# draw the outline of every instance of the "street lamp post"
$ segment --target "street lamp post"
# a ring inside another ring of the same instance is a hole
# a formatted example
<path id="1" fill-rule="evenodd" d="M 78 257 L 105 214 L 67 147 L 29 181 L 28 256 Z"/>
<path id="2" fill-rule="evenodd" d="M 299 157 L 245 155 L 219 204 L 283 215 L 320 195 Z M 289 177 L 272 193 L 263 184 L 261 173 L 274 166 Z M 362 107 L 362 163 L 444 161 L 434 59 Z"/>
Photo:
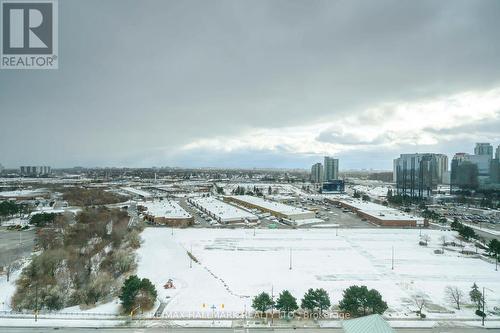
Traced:
<path id="1" fill-rule="evenodd" d="M 272 285 L 271 295 L 271 299 L 272 303 L 271 308 L 271 326 L 273 325 L 274 321 L 274 294 L 273 290 L 274 292 L 274 288 Z"/>
<path id="2" fill-rule="evenodd" d="M 483 287 L 483 293 L 482 297 L 483 295 L 482 308 L 482 326 L 484 326 L 485 322 L 485 315 L 486 317 L 485 310 L 485 287 Z"/>
<path id="3" fill-rule="evenodd" d="M 212 320 L 213 318 L 212 323 L 213 326 L 215 323 L 215 312 L 216 306 L 214 305 L 213 304 L 211 308 L 212 310 Z"/>
<path id="4" fill-rule="evenodd" d="M 391 264 L 392 262 L 391 270 L 394 270 L 394 246 L 392 246 L 392 257 Z"/>

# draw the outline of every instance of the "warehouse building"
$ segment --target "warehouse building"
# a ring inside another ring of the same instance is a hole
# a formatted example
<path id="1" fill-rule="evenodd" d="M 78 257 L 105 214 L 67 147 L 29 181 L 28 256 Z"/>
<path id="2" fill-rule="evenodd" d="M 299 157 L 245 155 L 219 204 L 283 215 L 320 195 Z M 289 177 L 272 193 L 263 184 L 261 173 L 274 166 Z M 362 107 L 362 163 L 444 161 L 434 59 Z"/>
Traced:
<path id="1" fill-rule="evenodd" d="M 154 201 L 142 202 L 137 204 L 138 209 L 144 216 L 147 221 L 157 224 L 172 226 L 188 226 L 194 224 L 194 217 L 188 213 L 175 201 L 164 200 L 162 201 Z"/>
<path id="2" fill-rule="evenodd" d="M 428 226 L 428 222 L 424 218 L 410 215 L 395 209 L 374 203 L 360 200 L 359 199 L 337 198 L 325 198 L 325 200 L 336 205 L 354 212 L 360 217 L 375 224 L 385 227 L 424 227 Z"/>
<path id="3" fill-rule="evenodd" d="M 187 201 L 192 204 L 199 209 L 217 221 L 222 224 L 235 223 L 251 222 L 255 222 L 259 219 L 257 216 L 251 213 L 237 207 L 231 205 L 219 200 L 212 197 L 201 197 L 197 198 L 191 198 Z"/>
<path id="4" fill-rule="evenodd" d="M 224 197 L 224 201 L 233 202 L 239 205 L 252 209 L 257 209 L 261 211 L 269 213 L 274 216 L 278 218 L 288 219 L 294 221 L 300 220 L 311 219 L 315 218 L 315 212 L 310 211 L 273 201 L 268 200 L 258 197 L 246 195 L 242 195 L 238 196 L 228 196 Z"/>

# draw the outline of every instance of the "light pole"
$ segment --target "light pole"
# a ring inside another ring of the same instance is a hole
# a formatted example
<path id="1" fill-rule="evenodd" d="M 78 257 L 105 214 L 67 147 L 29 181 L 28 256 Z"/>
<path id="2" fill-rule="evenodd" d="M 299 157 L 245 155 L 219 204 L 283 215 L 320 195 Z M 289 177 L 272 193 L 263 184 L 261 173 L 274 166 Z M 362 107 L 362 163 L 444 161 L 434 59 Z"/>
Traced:
<path id="1" fill-rule="evenodd" d="M 484 326 L 485 322 L 486 313 L 485 312 L 485 291 L 486 289 L 493 292 L 494 291 L 488 288 L 483 287 L 482 304 L 482 326 Z"/>
<path id="2" fill-rule="evenodd" d="M 35 322 L 37 322 L 38 312 L 38 281 L 35 286 Z"/>
<path id="3" fill-rule="evenodd" d="M 391 270 L 394 270 L 394 246 L 392 246 L 392 261 L 391 261 L 392 263 Z"/>
<path id="4" fill-rule="evenodd" d="M 483 287 L 483 293 L 482 297 L 483 295 L 482 308 L 482 326 L 484 326 L 485 318 L 486 314 L 485 313 L 485 287 Z"/>
<path id="5" fill-rule="evenodd" d="M 213 318 L 212 323 L 213 326 L 215 323 L 215 312 L 216 306 L 214 305 L 213 304 L 211 308 L 212 310 L 212 320 Z"/>
<path id="6" fill-rule="evenodd" d="M 271 307 L 271 326 L 273 325 L 274 319 L 274 294 L 273 292 L 274 288 L 272 284 L 271 297 L 272 304 Z"/>

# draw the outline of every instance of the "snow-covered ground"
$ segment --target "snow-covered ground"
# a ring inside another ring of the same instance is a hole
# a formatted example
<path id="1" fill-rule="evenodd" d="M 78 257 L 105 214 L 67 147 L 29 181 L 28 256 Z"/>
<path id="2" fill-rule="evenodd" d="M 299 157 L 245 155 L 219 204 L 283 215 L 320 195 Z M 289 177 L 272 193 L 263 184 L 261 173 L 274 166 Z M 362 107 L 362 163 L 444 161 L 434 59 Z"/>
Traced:
<path id="1" fill-rule="evenodd" d="M 142 235 L 145 241 L 138 251 L 139 259 L 138 275 L 152 280 L 159 292 L 159 299 L 167 303 L 165 312 L 200 312 L 211 313 L 213 305 L 217 310 L 237 313 L 250 308 L 251 298 L 260 292 L 273 290 L 276 296 L 282 289 L 289 289 L 299 300 L 308 288 L 324 288 L 329 292 L 333 304 L 338 304 L 344 289 L 353 284 L 364 285 L 379 290 L 389 306 L 388 315 L 394 318 L 414 317 L 415 307 L 410 299 L 415 295 L 421 295 L 429 301 L 425 312 L 431 318 L 474 318 L 474 308 L 466 308 L 457 312 L 445 299 L 444 291 L 446 286 L 457 286 L 467 295 L 473 282 L 487 288 L 486 299 L 488 308 L 500 307 L 500 271 L 495 271 L 495 267 L 477 258 L 465 257 L 458 252 L 447 251 L 439 256 L 432 251 L 440 247 L 440 236 L 445 235 L 451 241 L 454 233 L 447 231 L 429 230 L 424 232 L 432 237 L 428 247 L 418 246 L 419 230 L 379 229 L 344 229 L 337 231 L 329 229 L 269 230 L 258 230 L 253 236 L 253 230 L 239 229 L 234 230 L 218 229 L 175 229 L 173 237 L 170 230 L 147 228 Z M 191 268 L 187 250 L 191 249 L 194 256 L 199 260 L 200 264 L 193 263 Z M 162 287 L 171 278 L 177 288 L 167 290 Z M 392 246 L 395 254 L 395 267 L 391 270 Z M 291 252 L 293 270 L 289 269 Z"/>
<path id="2" fill-rule="evenodd" d="M 379 290 L 390 307 L 385 314 L 394 319 L 410 319 L 415 318 L 412 296 L 420 295 L 426 298 L 428 306 L 424 310 L 428 317 L 435 320 L 464 319 L 475 319 L 473 306 L 463 306 L 459 312 L 445 299 L 444 291 L 446 286 L 457 286 L 463 291 L 465 303 L 470 303 L 467 296 L 471 286 L 475 281 L 481 289 L 486 287 L 486 303 L 489 310 L 500 307 L 500 271 L 495 271 L 495 266 L 472 256 L 466 256 L 454 251 L 447 251 L 443 254 L 434 254 L 434 250 L 441 247 L 440 236 L 445 235 L 448 241 L 452 241 L 454 233 L 449 231 L 427 230 L 422 232 L 432 237 L 428 247 L 418 246 L 419 230 L 405 229 L 298 229 L 294 230 L 278 229 L 257 229 L 254 237 L 254 230 L 242 229 L 175 229 L 172 237 L 170 229 L 158 228 L 146 228 L 142 234 L 144 241 L 138 252 L 139 263 L 137 275 L 142 278 L 147 277 L 155 284 L 158 291 L 159 300 L 167 304 L 163 314 L 172 319 L 189 316 L 211 318 L 213 311 L 224 312 L 226 317 L 236 317 L 246 310 L 251 311 L 251 298 L 262 291 L 273 292 L 275 296 L 284 289 L 290 290 L 299 300 L 308 288 L 325 288 L 329 293 L 333 304 L 338 304 L 344 289 L 353 284 L 364 285 Z M 120 308 L 118 299 L 91 309 L 82 310 L 77 307 L 63 309 L 60 313 L 82 313 L 86 318 L 101 317 L 106 314 L 117 314 Z M 0 276 L 0 310 L 10 310 L 10 300 L 15 288 L 14 280 L 18 277 L 19 271 L 15 271 L 9 284 L 5 280 L 5 276 Z M 173 280 L 176 289 L 162 288 L 169 278 Z M 190 250 L 200 263 L 191 262 L 186 252 Z M 392 246 L 394 247 L 395 261 L 394 270 L 391 269 Z M 292 268 L 290 271 L 290 254 L 292 259 Z M 155 308 L 145 316 L 151 316 Z"/>

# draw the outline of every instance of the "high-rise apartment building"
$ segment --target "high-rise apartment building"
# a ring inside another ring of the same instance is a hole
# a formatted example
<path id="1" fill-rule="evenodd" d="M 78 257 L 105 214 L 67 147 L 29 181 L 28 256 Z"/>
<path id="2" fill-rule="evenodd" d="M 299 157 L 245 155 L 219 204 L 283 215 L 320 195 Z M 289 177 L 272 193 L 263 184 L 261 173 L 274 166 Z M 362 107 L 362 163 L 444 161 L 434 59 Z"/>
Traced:
<path id="1" fill-rule="evenodd" d="M 334 180 L 337 180 L 339 175 L 338 171 L 339 169 L 339 160 L 331 157 L 325 156 L 324 159 L 323 171 L 324 173 L 324 181 L 326 182 Z"/>
<path id="2" fill-rule="evenodd" d="M 324 172 L 323 167 L 324 166 L 320 163 L 315 163 L 311 168 L 311 181 L 314 183 L 320 183 L 322 182 L 324 177 L 323 172 Z"/>
<path id="3" fill-rule="evenodd" d="M 489 143 L 476 143 L 476 145 L 474 149 L 474 155 L 488 155 L 492 160 L 493 156 L 493 146 Z"/>
<path id="4" fill-rule="evenodd" d="M 21 175 L 26 176 L 40 176 L 49 175 L 51 172 L 51 167 L 49 166 L 22 166 L 21 165 L 20 170 Z"/>
<path id="5" fill-rule="evenodd" d="M 438 184 L 446 183 L 448 171 L 448 158 L 445 154 L 425 153 L 416 153 L 414 154 L 401 154 L 399 158 L 395 159 L 393 163 L 393 174 L 396 184 L 396 189 L 398 194 L 405 194 L 411 197 L 421 197 L 428 196 L 432 193 L 432 189 L 436 188 Z"/>

